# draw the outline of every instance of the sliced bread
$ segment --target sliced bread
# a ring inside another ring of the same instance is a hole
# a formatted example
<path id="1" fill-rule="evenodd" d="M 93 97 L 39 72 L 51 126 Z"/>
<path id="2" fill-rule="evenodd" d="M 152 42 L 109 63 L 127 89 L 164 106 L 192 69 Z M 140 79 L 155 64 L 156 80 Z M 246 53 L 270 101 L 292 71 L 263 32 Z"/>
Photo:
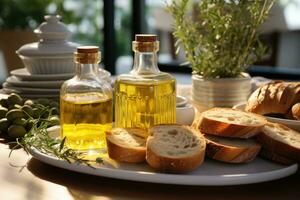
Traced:
<path id="1" fill-rule="evenodd" d="M 259 154 L 262 157 L 275 162 L 285 165 L 290 165 L 296 163 L 296 161 L 292 159 L 286 157 L 278 154 L 273 151 L 263 148 L 262 148 Z"/>
<path id="2" fill-rule="evenodd" d="M 243 139 L 227 138 L 209 135 L 204 135 L 204 136 L 206 140 L 206 155 L 210 158 L 220 161 L 230 163 L 246 163 L 252 161 L 256 156 L 259 152 L 261 148 L 261 145 L 254 140 L 252 139 L 247 140 Z"/>
<path id="3" fill-rule="evenodd" d="M 261 130 L 261 129 L 267 122 L 265 118 L 259 115 L 247 112 L 236 110 L 229 108 L 213 108 L 202 113 L 201 120 L 198 127 L 200 131 L 205 134 L 217 135 L 219 136 L 237 138 L 249 138 L 258 134 Z"/>
<path id="4" fill-rule="evenodd" d="M 149 128 L 150 135 L 147 140 L 147 144 L 146 159 L 149 165 L 155 169 L 160 171 L 174 173 L 182 173 L 191 171 L 197 168 L 203 162 L 205 155 L 205 150 L 206 146 L 205 139 L 197 130 L 193 129 L 188 126 L 178 125 L 159 125 Z"/>
<path id="5" fill-rule="evenodd" d="M 274 123 L 267 123 L 262 130 L 262 133 L 257 136 L 257 140 L 261 143 L 263 148 L 275 153 L 286 157 L 295 160 L 299 162 L 300 160 L 300 133 L 285 126 L 280 124 Z"/>
<path id="6" fill-rule="evenodd" d="M 115 160 L 122 162 L 136 163 L 143 162 L 145 161 L 146 149 L 146 141 L 147 131 L 143 129 L 133 128 L 115 128 L 110 131 L 106 131 L 106 136 L 107 148 L 109 157 Z"/>

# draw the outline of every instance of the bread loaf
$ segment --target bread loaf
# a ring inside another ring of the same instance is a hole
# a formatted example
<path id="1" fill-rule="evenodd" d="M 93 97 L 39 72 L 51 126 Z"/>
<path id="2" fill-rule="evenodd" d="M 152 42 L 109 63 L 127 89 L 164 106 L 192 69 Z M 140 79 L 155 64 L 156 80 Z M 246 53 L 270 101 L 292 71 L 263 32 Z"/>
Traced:
<path id="1" fill-rule="evenodd" d="M 257 139 L 264 149 L 282 156 L 284 156 L 293 160 L 300 161 L 300 133 L 289 128 L 283 125 L 275 123 L 267 123 L 262 130 L 262 133 L 257 136 Z"/>
<path id="2" fill-rule="evenodd" d="M 261 129 L 267 122 L 265 118 L 261 116 L 251 113 L 236 110 L 228 108 L 214 108 L 209 110 L 202 113 L 201 120 L 198 127 L 200 131 L 205 134 L 217 135 L 218 136 L 237 138 L 249 138 L 259 133 Z"/>
<path id="3" fill-rule="evenodd" d="M 275 162 L 278 163 L 285 165 L 290 165 L 296 163 L 296 161 L 294 161 L 294 160 L 278 154 L 273 151 L 274 150 L 270 150 L 263 148 L 262 148 L 259 154 L 262 157 Z"/>
<path id="4" fill-rule="evenodd" d="M 246 111 L 263 115 L 274 114 L 280 114 L 284 116 L 288 117 L 288 114 L 293 106 L 295 104 L 300 102 L 300 82 L 274 82 L 264 85 L 259 88 L 253 93 L 251 95 L 246 105 L 245 109 Z"/>
<path id="5" fill-rule="evenodd" d="M 142 129 L 134 128 L 115 128 L 110 131 L 107 131 L 106 134 L 107 148 L 109 157 L 115 160 L 122 162 L 136 163 L 143 162 L 145 161 L 146 149 L 146 141 L 147 131 Z"/>
<path id="6" fill-rule="evenodd" d="M 252 139 L 244 140 L 246 139 L 241 139 L 227 138 L 209 135 L 204 135 L 207 143 L 206 151 L 206 155 L 210 158 L 220 161 L 230 163 L 246 163 L 252 161 L 256 156 L 259 152 L 261 148 L 261 145 L 254 140 Z"/>
<path id="7" fill-rule="evenodd" d="M 193 170 L 203 163 L 205 153 L 205 149 L 206 145 L 204 137 L 197 131 L 187 126 L 177 125 L 158 125 L 150 128 L 150 135 L 147 140 L 147 144 L 146 159 L 149 165 L 155 169 L 163 172 L 180 173 L 188 172 Z"/>

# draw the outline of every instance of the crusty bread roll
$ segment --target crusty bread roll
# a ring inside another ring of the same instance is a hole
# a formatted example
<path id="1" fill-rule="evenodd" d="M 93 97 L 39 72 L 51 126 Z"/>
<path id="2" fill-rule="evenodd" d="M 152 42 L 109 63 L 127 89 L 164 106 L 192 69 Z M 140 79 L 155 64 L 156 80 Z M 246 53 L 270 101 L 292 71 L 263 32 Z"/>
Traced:
<path id="1" fill-rule="evenodd" d="M 122 162 L 136 163 L 143 162 L 145 161 L 146 149 L 146 141 L 147 131 L 142 129 L 134 128 L 115 128 L 110 131 L 107 131 L 106 134 L 107 148 L 109 157 L 115 160 Z"/>
<path id="2" fill-rule="evenodd" d="M 275 162 L 278 163 L 285 165 L 290 165 L 296 163 L 296 161 L 294 161 L 294 160 L 278 154 L 271 150 L 270 150 L 263 148 L 262 148 L 259 154 L 262 157 Z"/>
<path id="3" fill-rule="evenodd" d="M 263 115 L 274 114 L 279 114 L 284 115 L 287 117 L 293 105 L 300 102 L 300 82 L 280 82 L 275 82 L 269 83 L 258 88 L 255 92 L 253 92 L 249 98 L 245 108 L 246 111 Z"/>
<path id="4" fill-rule="evenodd" d="M 227 138 L 209 135 L 204 135 L 205 138 L 207 143 L 206 150 L 206 155 L 210 158 L 220 161 L 230 163 L 246 163 L 252 161 L 256 156 L 259 152 L 261 148 L 261 145 L 254 140 L 253 139 L 249 139 L 247 140 L 243 139 Z"/>
<path id="5" fill-rule="evenodd" d="M 150 135 L 147 140 L 147 144 L 146 159 L 149 165 L 155 169 L 160 171 L 174 173 L 182 173 L 191 171 L 201 165 L 204 159 L 206 146 L 205 139 L 198 131 L 191 128 L 187 126 L 179 125 L 158 125 L 150 128 Z"/>
<path id="6" fill-rule="evenodd" d="M 267 122 L 265 118 L 261 116 L 251 113 L 236 110 L 228 108 L 213 108 L 202 113 L 201 120 L 198 127 L 202 133 L 207 134 L 216 135 L 225 137 L 240 138 L 249 138 L 259 133 L 261 129 Z"/>
<path id="7" fill-rule="evenodd" d="M 284 156 L 293 160 L 300 161 L 300 133 L 289 128 L 283 125 L 275 123 L 267 123 L 262 130 L 262 133 L 257 136 L 257 139 L 262 146 L 262 148 L 280 155 Z"/>
<path id="8" fill-rule="evenodd" d="M 292 110 L 291 108 L 292 115 L 294 119 L 300 120 L 300 103 L 295 103 L 297 104 L 293 105 Z"/>

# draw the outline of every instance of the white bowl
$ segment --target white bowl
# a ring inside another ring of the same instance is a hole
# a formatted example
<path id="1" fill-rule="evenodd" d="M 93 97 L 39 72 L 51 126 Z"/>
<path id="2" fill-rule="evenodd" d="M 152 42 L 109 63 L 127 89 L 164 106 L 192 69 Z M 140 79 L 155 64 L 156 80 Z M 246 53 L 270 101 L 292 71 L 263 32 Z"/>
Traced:
<path id="1" fill-rule="evenodd" d="M 181 107 L 177 107 L 176 110 L 176 123 L 178 124 L 187 125 L 191 125 L 194 119 L 195 111 L 194 107 L 190 104 L 186 104 L 185 106 Z"/>
<path id="2" fill-rule="evenodd" d="M 282 124 L 288 127 L 297 131 L 300 131 L 300 120 L 296 120 L 286 119 L 271 117 L 266 116 L 266 119 L 271 122 L 278 123 Z M 245 109 L 245 105 L 247 104 L 243 103 L 240 103 L 242 104 L 238 104 L 233 107 L 234 109 L 243 110 Z"/>
<path id="3" fill-rule="evenodd" d="M 75 67 L 73 59 L 73 54 L 69 54 L 71 55 L 55 56 L 44 56 L 30 57 L 19 55 L 19 56 L 22 60 L 23 63 L 30 74 L 67 74 L 74 73 L 75 71 Z"/>
<path id="4" fill-rule="evenodd" d="M 176 106 L 179 107 L 185 106 L 187 103 L 188 102 L 186 98 L 182 96 L 177 95 L 176 100 Z"/>

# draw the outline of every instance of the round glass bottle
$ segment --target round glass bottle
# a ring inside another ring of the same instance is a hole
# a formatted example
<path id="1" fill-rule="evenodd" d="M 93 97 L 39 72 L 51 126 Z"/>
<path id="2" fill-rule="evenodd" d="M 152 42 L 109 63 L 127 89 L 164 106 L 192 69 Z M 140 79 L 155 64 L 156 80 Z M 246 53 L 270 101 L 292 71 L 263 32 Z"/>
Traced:
<path id="1" fill-rule="evenodd" d="M 106 150 L 105 131 L 112 129 L 112 88 L 108 82 L 100 79 L 98 74 L 99 70 L 100 54 L 98 47 L 90 46 L 77 47 L 77 52 L 75 52 L 76 74 L 73 78 L 65 82 L 61 87 L 60 100 L 61 134 L 62 138 L 66 137 L 65 144 L 70 148 L 85 152 L 105 152 Z"/>
<path id="2" fill-rule="evenodd" d="M 157 62 L 157 52 L 159 49 L 159 44 L 156 35 L 152 35 L 138 34 L 132 44 L 134 53 L 134 65 L 132 71 L 128 74 L 124 74 L 117 77 L 115 84 L 115 126 L 128 128 L 133 127 L 137 127 L 146 129 L 155 124 L 161 124 L 176 123 L 176 81 L 174 77 L 167 73 L 162 72 L 158 69 Z"/>

